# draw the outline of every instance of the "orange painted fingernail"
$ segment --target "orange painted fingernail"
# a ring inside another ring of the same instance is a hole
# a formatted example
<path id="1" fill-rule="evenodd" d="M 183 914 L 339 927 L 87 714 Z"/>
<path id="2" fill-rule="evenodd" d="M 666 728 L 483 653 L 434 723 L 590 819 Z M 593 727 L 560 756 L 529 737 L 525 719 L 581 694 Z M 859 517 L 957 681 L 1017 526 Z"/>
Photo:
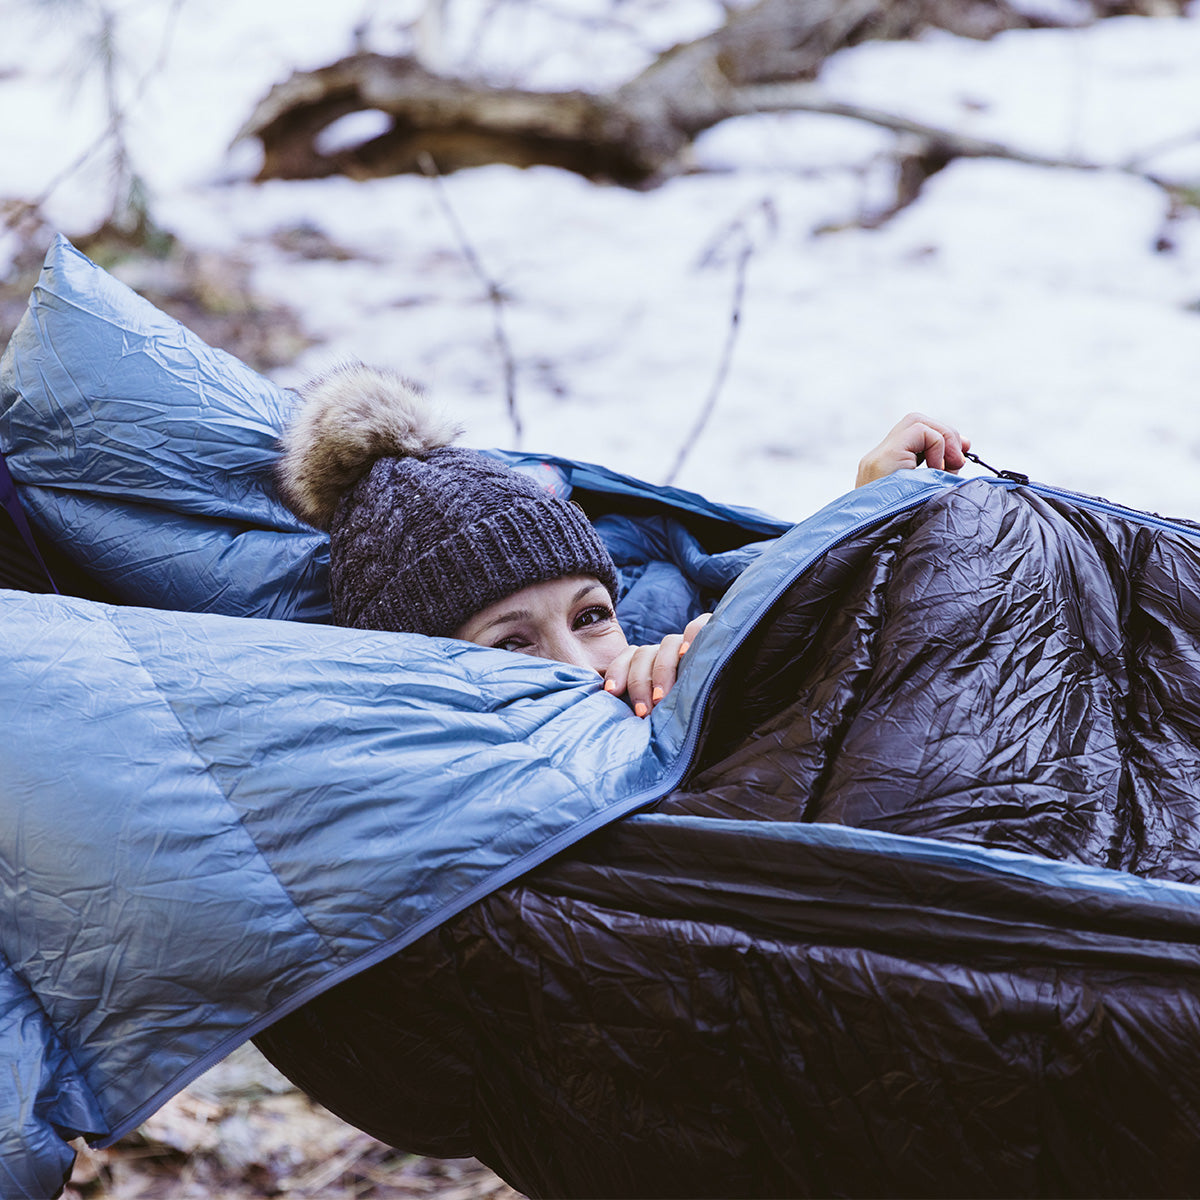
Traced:
<path id="1" fill-rule="evenodd" d="M 662 700 L 665 695 L 665 692 L 662 686 L 657 686 L 653 689 L 652 696 L 652 702 L 656 703 Z"/>
<path id="2" fill-rule="evenodd" d="M 616 693 L 617 687 L 614 680 L 606 680 L 603 686 L 605 691 L 611 693 Z"/>
<path id="3" fill-rule="evenodd" d="M 643 718 L 648 715 L 649 710 L 647 705 L 643 702 L 639 701 L 635 703 L 634 710 L 636 715 Z"/>
<path id="4" fill-rule="evenodd" d="M 684 642 L 680 647 L 679 654 L 681 658 L 690 648 L 691 642 Z"/>

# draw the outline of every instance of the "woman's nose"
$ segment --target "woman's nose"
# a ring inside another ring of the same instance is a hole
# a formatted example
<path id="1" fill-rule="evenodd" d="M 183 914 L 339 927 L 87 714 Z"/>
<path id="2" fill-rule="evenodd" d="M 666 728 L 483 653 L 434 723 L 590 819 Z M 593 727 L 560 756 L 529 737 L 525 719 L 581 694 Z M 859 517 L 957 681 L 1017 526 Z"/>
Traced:
<path id="1" fill-rule="evenodd" d="M 548 652 L 547 656 L 558 661 L 594 670 L 602 675 L 612 656 L 604 654 L 601 647 L 587 644 L 567 633 L 555 639 L 552 645 L 547 648 Z"/>

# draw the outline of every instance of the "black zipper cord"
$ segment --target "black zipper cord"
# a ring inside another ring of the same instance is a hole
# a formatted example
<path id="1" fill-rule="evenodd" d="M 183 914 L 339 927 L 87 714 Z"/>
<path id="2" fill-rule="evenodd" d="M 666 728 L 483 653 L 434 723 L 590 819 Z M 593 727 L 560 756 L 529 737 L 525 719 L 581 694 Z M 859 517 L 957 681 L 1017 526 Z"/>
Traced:
<path id="1" fill-rule="evenodd" d="M 1030 481 L 1028 476 L 1022 473 L 1008 470 L 998 470 L 982 460 L 979 456 L 969 451 L 964 451 L 964 457 L 991 472 L 998 477 L 1023 485 L 1027 485 Z"/>

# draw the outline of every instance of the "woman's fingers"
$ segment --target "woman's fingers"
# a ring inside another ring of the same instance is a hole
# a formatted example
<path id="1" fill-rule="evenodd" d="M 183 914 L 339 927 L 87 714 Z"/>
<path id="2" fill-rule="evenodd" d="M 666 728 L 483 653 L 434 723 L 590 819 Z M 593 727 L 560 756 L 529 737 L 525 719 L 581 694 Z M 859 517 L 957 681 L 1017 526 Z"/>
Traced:
<path id="1" fill-rule="evenodd" d="M 624 696 L 639 717 L 647 716 L 652 706 L 653 685 L 651 679 L 654 656 L 658 650 L 658 646 L 628 646 L 610 664 L 605 673 L 604 689 L 617 696 Z"/>
<path id="2" fill-rule="evenodd" d="M 927 424 L 913 426 L 909 445 L 915 452 L 914 468 L 923 458 L 926 465 L 934 469 L 944 469 L 946 458 L 946 445 L 945 436 L 938 430 Z"/>
<path id="3" fill-rule="evenodd" d="M 669 634 L 657 645 L 627 647 L 610 664 L 605 673 L 604 690 L 618 696 L 624 695 L 638 717 L 645 717 L 668 694 L 675 684 L 680 660 L 695 637 L 708 621 L 712 614 L 704 614 L 689 622 L 682 634 Z"/>
<path id="4" fill-rule="evenodd" d="M 680 650 L 680 657 L 687 652 L 698 633 L 712 619 L 712 612 L 701 614 L 688 623 L 683 632 L 683 640 Z"/>
<path id="5" fill-rule="evenodd" d="M 654 685 L 652 679 L 653 669 L 660 646 L 635 646 L 630 657 L 626 679 L 626 691 L 627 699 L 637 716 L 644 717 L 648 715 L 655 702 L 652 695 Z"/>
<path id="6" fill-rule="evenodd" d="M 966 464 L 965 452 L 970 446 L 970 440 L 965 438 L 953 427 L 921 414 L 910 414 L 913 423 L 914 437 L 924 437 L 923 453 L 926 464 L 935 469 L 941 469 L 954 472 Z"/>
<path id="7" fill-rule="evenodd" d="M 664 638 L 657 648 L 651 664 L 650 677 L 650 703 L 651 707 L 663 699 L 674 685 L 684 638 L 681 634 L 672 634 Z"/>
<path id="8" fill-rule="evenodd" d="M 611 661 L 604 674 L 604 690 L 616 696 L 623 696 L 626 692 L 630 662 L 634 654 L 640 648 L 636 646 L 627 646 Z"/>
<path id="9" fill-rule="evenodd" d="M 859 463 L 856 487 L 886 476 L 898 470 L 914 468 L 924 462 L 932 468 L 955 472 L 966 463 L 965 453 L 970 447 L 970 441 L 962 436 L 954 427 L 920 413 L 909 413 L 887 434 L 881 443 L 866 455 Z"/>

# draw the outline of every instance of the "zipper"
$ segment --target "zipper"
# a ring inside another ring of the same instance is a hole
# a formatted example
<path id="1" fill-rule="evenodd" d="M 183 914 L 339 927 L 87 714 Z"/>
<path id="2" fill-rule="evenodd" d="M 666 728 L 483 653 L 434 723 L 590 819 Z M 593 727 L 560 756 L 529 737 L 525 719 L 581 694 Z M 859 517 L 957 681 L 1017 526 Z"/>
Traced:
<path id="1" fill-rule="evenodd" d="M 1012 486 L 1027 486 L 1039 494 L 1065 499 L 1089 508 L 1121 517 L 1130 518 L 1141 524 L 1165 530 L 1186 533 L 1193 537 L 1200 537 L 1200 528 L 1181 520 L 1176 520 L 1116 503 L 1103 498 L 1052 485 L 1033 482 L 1025 473 L 994 468 L 972 452 L 964 452 L 966 458 L 996 475 L 998 482 L 1002 481 Z"/>
<path id="2" fill-rule="evenodd" d="M 1031 483 L 1030 487 L 1040 494 L 1069 500 L 1083 506 L 1113 515 L 1130 518 L 1141 524 L 1168 531 L 1185 533 L 1194 538 L 1200 537 L 1200 528 L 1180 520 L 1175 520 L 1141 510 L 1131 508 L 1097 497 L 1050 485 Z"/>
<path id="3" fill-rule="evenodd" d="M 1028 476 L 1022 473 L 1008 470 L 1000 470 L 985 462 L 976 454 L 969 451 L 963 451 L 964 457 L 991 472 L 1001 479 L 1008 480 L 1021 485 L 1028 485 L 1030 481 Z"/>

